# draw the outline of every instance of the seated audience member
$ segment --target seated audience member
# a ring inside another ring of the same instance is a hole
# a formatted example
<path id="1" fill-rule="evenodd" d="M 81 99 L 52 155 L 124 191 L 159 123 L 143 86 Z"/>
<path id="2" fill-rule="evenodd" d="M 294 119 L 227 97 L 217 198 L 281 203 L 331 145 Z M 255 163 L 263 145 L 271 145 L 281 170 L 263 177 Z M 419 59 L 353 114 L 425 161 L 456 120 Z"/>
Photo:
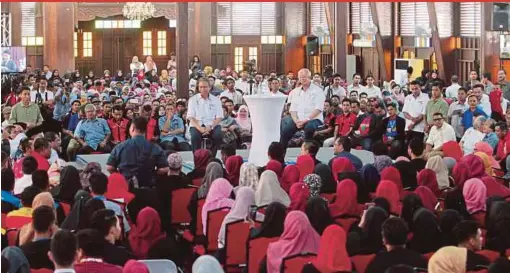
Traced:
<path id="1" fill-rule="evenodd" d="M 465 131 L 472 127 L 473 125 L 474 119 L 479 116 L 483 116 L 487 118 L 487 114 L 482 110 L 478 104 L 478 98 L 474 95 L 470 95 L 468 96 L 468 100 L 469 108 L 465 111 L 463 112 L 462 119 L 461 123 Z"/>
<path id="2" fill-rule="evenodd" d="M 268 156 L 269 160 L 275 160 L 281 163 L 282 165 L 282 169 L 284 169 L 286 164 L 285 163 L 285 158 L 286 150 L 284 146 L 279 142 L 273 142 L 269 145 L 268 150 Z"/>
<path id="3" fill-rule="evenodd" d="M 194 169 L 186 175 L 191 180 L 204 178 L 203 177 L 205 176 L 206 169 L 209 163 L 212 159 L 213 158 L 210 151 L 205 149 L 200 149 L 193 152 Z"/>
<path id="4" fill-rule="evenodd" d="M 319 150 L 319 145 L 314 141 L 306 141 L 302 144 L 301 148 L 301 152 L 300 155 L 309 155 L 314 159 L 315 163 L 315 165 L 317 165 L 323 163 L 316 158 L 316 157 Z"/>
<path id="5" fill-rule="evenodd" d="M 44 134 L 44 138 L 47 139 L 50 145 L 51 153 L 49 158 L 48 161 L 50 165 L 56 162 L 59 158 L 59 154 L 61 151 L 61 139 L 59 135 L 57 133 L 53 132 L 47 132 Z"/>
<path id="6" fill-rule="evenodd" d="M 222 265 L 219 263 L 218 259 L 210 255 L 202 255 L 193 263 L 192 270 L 193 273 L 220 273 L 224 272 L 223 269 Z"/>
<path id="7" fill-rule="evenodd" d="M 62 147 L 65 149 L 67 148 L 67 144 L 69 144 L 69 141 L 73 138 L 76 127 L 80 120 L 79 107 L 80 109 L 81 104 L 79 100 L 76 100 L 72 102 L 70 111 L 63 117 L 62 125 L 63 127 L 62 143 L 63 143 Z"/>
<path id="8" fill-rule="evenodd" d="M 240 142 L 244 143 L 245 142 L 251 142 L 252 140 L 252 125 L 251 120 L 249 116 L 249 110 L 247 106 L 245 105 L 241 105 L 238 111 L 238 115 L 236 119 L 236 124 L 237 122 L 239 132 Z"/>
<path id="9" fill-rule="evenodd" d="M 488 269 L 488 273 L 503 273 L 510 272 L 510 260 L 505 257 L 500 257 L 490 265 Z"/>
<path id="10" fill-rule="evenodd" d="M 428 138 L 427 137 L 426 153 L 429 153 L 429 156 L 435 154 L 438 152 L 442 151 L 442 147 L 444 143 L 451 141 L 456 141 L 456 137 L 455 132 L 452 126 L 445 122 L 442 114 L 438 112 L 433 115 L 433 120 L 434 124 L 430 130 Z"/>
<path id="11" fill-rule="evenodd" d="M 74 266 L 76 273 L 89 273 L 93 272 L 112 273 L 122 273 L 122 267 L 104 262 L 105 249 L 104 248 L 106 243 L 102 235 L 99 231 L 92 229 L 85 229 L 79 231 L 76 236 L 77 237 L 79 253 L 78 262 Z"/>
<path id="12" fill-rule="evenodd" d="M 320 241 L 319 250 L 316 257 L 312 262 L 305 265 L 302 270 L 301 273 L 330 272 L 335 272 L 339 273 L 352 271 L 351 261 L 346 250 L 346 233 L 343 228 L 337 225 L 331 225 L 325 229 Z"/>
<path id="13" fill-rule="evenodd" d="M 50 165 L 48 161 L 51 155 L 51 149 L 49 141 L 45 138 L 41 137 L 36 139 L 35 140 L 33 144 L 33 150 L 30 155 L 34 157 L 36 159 L 37 163 L 37 169 L 39 170 L 48 171 Z"/>
<path id="14" fill-rule="evenodd" d="M 486 135 L 482 141 L 488 143 L 493 150 L 493 151 L 496 150 L 499 140 L 498 136 L 495 132 L 496 121 L 493 119 L 489 119 L 483 124 L 483 128 L 482 132 Z M 493 154 L 489 155 L 492 156 L 492 155 Z"/>
<path id="15" fill-rule="evenodd" d="M 47 254 L 50 249 L 51 239 L 55 231 L 55 212 L 51 207 L 45 206 L 41 206 L 33 210 L 32 219 L 32 225 L 34 232 L 33 240 L 22 245 L 21 248 L 29 263 L 31 269 L 35 269 L 46 268 L 53 269 L 53 264 L 49 259 Z"/>
<path id="16" fill-rule="evenodd" d="M 104 250 L 103 258 L 105 262 L 116 265 L 123 266 L 128 260 L 133 258 L 132 254 L 128 252 L 125 248 L 116 246 L 115 242 L 121 238 L 122 231 L 120 227 L 120 222 L 114 211 L 107 209 L 103 209 L 97 211 L 93 213 L 90 222 L 90 228 L 99 231 L 102 236 L 103 236 L 104 244 L 103 248 Z"/>
<path id="17" fill-rule="evenodd" d="M 372 206 L 366 211 L 362 217 L 365 218 L 363 222 L 360 221 L 357 226 L 353 225 L 351 228 L 352 231 L 348 239 L 347 248 L 350 256 L 357 255 L 362 255 L 375 254 L 381 251 L 384 247 L 382 237 L 382 224 L 387 219 L 390 214 L 384 209 L 378 206 Z"/>
<path id="18" fill-rule="evenodd" d="M 324 126 L 316 131 L 314 133 L 314 139 L 320 142 L 324 141 L 323 146 L 325 147 L 329 147 L 333 145 L 334 137 L 333 138 L 334 133 L 336 117 L 334 113 L 334 109 L 331 104 L 332 104 L 331 100 L 326 100 L 324 103 L 323 117 L 324 119 Z"/>
<path id="19" fill-rule="evenodd" d="M 222 138 L 223 143 L 233 145 L 237 145 L 238 139 L 238 132 L 239 128 L 236 122 L 236 121 L 228 111 L 228 108 L 225 104 L 223 107 L 223 117 L 220 123 L 221 128 L 223 135 L 223 140 Z"/>
<path id="20" fill-rule="evenodd" d="M 388 145 L 390 145 L 394 142 L 399 142 L 403 144 L 405 140 L 405 119 L 398 116 L 398 108 L 395 102 L 390 102 L 387 106 L 388 117 L 384 118 L 382 127 L 384 131 L 383 136 L 383 142 Z"/>
<path id="21" fill-rule="evenodd" d="M 328 165 L 331 169 L 333 161 L 336 158 L 346 158 L 350 160 L 355 167 L 356 171 L 360 171 L 363 166 L 363 164 L 361 160 L 356 156 L 351 153 L 351 140 L 347 137 L 340 137 L 335 140 L 334 148 L 334 152 L 335 156 L 330 160 Z"/>
<path id="22" fill-rule="evenodd" d="M 462 247 L 467 249 L 467 259 L 466 270 L 469 271 L 473 270 L 476 271 L 476 265 L 488 266 L 490 262 L 487 258 L 474 252 L 481 250 L 482 246 L 481 237 L 481 231 L 479 228 L 477 223 L 473 221 L 462 221 L 454 227 L 453 232 L 458 243 L 458 247 Z"/>
<path id="23" fill-rule="evenodd" d="M 411 159 L 410 161 L 411 165 L 415 168 L 416 172 L 419 172 L 424 169 L 426 164 L 426 160 L 423 159 L 423 155 L 424 149 L 423 141 L 417 138 L 413 138 L 409 143 L 408 153 Z"/>
<path id="24" fill-rule="evenodd" d="M 428 266 L 428 273 L 466 273 L 467 250 L 466 248 L 451 246 L 447 246 L 440 249 L 433 254 L 429 261 Z"/>
<path id="25" fill-rule="evenodd" d="M 50 252 L 47 254 L 53 263 L 56 272 L 66 273 L 70 273 L 75 272 L 74 265 L 78 258 L 79 254 L 77 250 L 77 241 L 76 237 L 72 232 L 65 230 L 61 230 L 56 232 L 51 241 L 50 248 Z"/>
<path id="26" fill-rule="evenodd" d="M 375 98 L 371 98 L 369 102 L 366 103 L 366 110 L 364 114 L 358 117 L 355 123 L 351 132 L 352 139 L 355 145 L 361 145 L 364 150 L 370 151 L 372 146 L 372 142 L 379 140 L 381 135 L 380 132 L 379 127 L 382 127 L 382 118 L 378 117 L 374 112 L 372 103 L 379 105 Z"/>
<path id="27" fill-rule="evenodd" d="M 114 105 L 112 112 L 112 118 L 108 119 L 107 123 L 108 123 L 112 138 L 111 142 L 114 146 L 126 140 L 129 136 L 129 126 L 128 128 L 129 120 L 123 117 L 123 108 L 119 105 Z"/>
<path id="28" fill-rule="evenodd" d="M 466 98 L 467 94 L 467 90 L 462 87 L 458 88 L 457 96 L 458 100 L 450 104 L 448 112 L 448 120 L 450 120 L 450 123 L 454 129 L 457 139 L 461 138 L 464 132 L 464 128 L 462 126 L 462 118 L 463 112 L 469 108 Z"/>
<path id="29" fill-rule="evenodd" d="M 20 199 L 13 194 L 15 182 L 14 172 L 9 168 L 2 168 L 1 173 L 1 194 L 2 206 L 1 204 L 2 213 L 7 213 L 11 211 L 15 210 L 21 207 L 21 203 Z"/>
<path id="30" fill-rule="evenodd" d="M 40 170 L 36 170 L 32 175 L 32 185 L 40 189 L 42 192 L 50 190 L 49 189 L 49 180 L 48 173 L 44 171 Z"/>
<path id="31" fill-rule="evenodd" d="M 202 214 L 199 216 L 202 217 L 203 229 L 203 233 L 206 234 L 207 228 L 207 215 L 210 211 L 221 208 L 226 207 L 231 208 L 234 203 L 234 201 L 231 197 L 233 189 L 232 185 L 225 178 L 219 178 L 214 180 L 210 186 L 205 202 L 202 209 Z"/>
<path id="32" fill-rule="evenodd" d="M 281 236 L 283 232 L 284 227 L 284 223 L 287 212 L 287 208 L 282 204 L 278 202 L 273 202 L 267 206 L 264 213 L 264 220 L 259 229 L 255 227 L 250 229 L 250 239 L 261 238 L 272 238 Z"/>
<path id="33" fill-rule="evenodd" d="M 326 200 L 319 196 L 314 196 L 316 197 L 311 197 L 308 201 L 306 205 L 305 212 L 311 225 L 318 234 L 321 235 L 327 227 L 334 224 L 334 222 Z"/>
<path id="34" fill-rule="evenodd" d="M 464 153 L 464 155 L 472 154 L 473 153 L 475 144 L 484 140 L 485 135 L 482 131 L 483 127 L 484 122 L 485 124 L 486 118 L 482 116 L 478 116 L 480 117 L 475 118 L 473 122 L 473 126 L 466 130 L 463 136 L 460 141 L 459 145 L 461 146 Z"/>
<path id="35" fill-rule="evenodd" d="M 334 138 L 335 139 L 340 136 L 349 136 L 351 133 L 357 118 L 355 114 L 350 111 L 350 107 L 351 101 L 347 98 L 342 101 L 341 107 L 342 109 L 342 114 L 341 114 L 337 116 L 335 121 Z"/>
<path id="36" fill-rule="evenodd" d="M 175 106 L 172 104 L 166 104 L 166 115 L 159 118 L 158 125 L 159 125 L 161 146 L 166 150 L 170 150 L 185 151 L 191 150 L 188 143 L 184 137 L 185 130 L 185 126 L 183 121 L 181 117 L 175 111 Z"/>
<path id="37" fill-rule="evenodd" d="M 266 206 L 273 202 L 279 202 L 288 207 L 290 204 L 290 199 L 287 193 L 281 187 L 277 176 L 275 172 L 267 170 L 261 174 L 257 188 L 255 194 L 255 203 L 257 207 L 261 207 Z"/>
<path id="38" fill-rule="evenodd" d="M 19 209 L 12 211 L 7 214 L 8 218 L 9 216 L 24 217 L 32 217 L 32 204 L 35 197 L 40 193 L 41 193 L 40 189 L 34 186 L 27 186 L 21 193 L 20 198 L 21 202 L 21 206 Z"/>
<path id="39" fill-rule="evenodd" d="M 413 235 L 412 239 L 409 242 L 409 249 L 419 252 L 421 254 L 426 254 L 432 252 L 434 252 L 441 247 L 441 231 L 440 231 L 436 216 L 430 211 L 424 208 L 420 208 L 414 213 L 413 220 L 413 227 L 412 231 Z"/>
<path id="40" fill-rule="evenodd" d="M 92 152 L 109 152 L 108 142 L 111 136 L 111 132 L 107 122 L 101 118 L 96 118 L 96 110 L 95 106 L 91 104 L 87 104 L 84 109 L 85 111 L 86 119 L 81 120 L 78 124 L 75 133 L 75 139 L 80 143 L 81 147 L 78 152 L 80 154 L 89 154 Z"/>
<path id="41" fill-rule="evenodd" d="M 226 164 L 227 159 L 231 156 L 237 155 L 236 154 L 236 150 L 234 145 L 224 144 L 222 144 L 220 148 L 221 158 L 223 164 Z"/>
<path id="42" fill-rule="evenodd" d="M 497 147 L 495 150 L 496 151 L 495 155 L 495 159 L 499 161 L 501 161 L 501 165 L 505 167 L 504 169 L 506 169 L 506 164 L 505 160 L 507 156 L 510 152 L 510 134 L 506 133 L 508 132 L 507 125 L 505 122 L 498 122 L 495 127 L 495 131 L 499 139 Z"/>
<path id="43" fill-rule="evenodd" d="M 52 192 L 53 197 L 59 201 L 64 202 L 68 204 L 74 204 L 75 196 L 78 191 L 82 189 L 82 186 L 80 182 L 80 173 L 76 167 L 70 165 L 62 168 L 60 172 L 59 184 L 51 189 L 51 194 Z"/>
<path id="44" fill-rule="evenodd" d="M 418 253 L 408 249 L 404 246 L 406 245 L 408 229 L 405 223 L 402 219 L 394 217 L 396 218 L 390 218 L 385 221 L 382 226 L 382 232 L 383 242 L 387 252 L 378 252 L 375 257 L 368 265 L 365 272 L 368 273 L 373 273 L 384 272 L 389 268 L 396 265 L 402 264 L 420 268 L 427 268 L 427 261 Z"/>

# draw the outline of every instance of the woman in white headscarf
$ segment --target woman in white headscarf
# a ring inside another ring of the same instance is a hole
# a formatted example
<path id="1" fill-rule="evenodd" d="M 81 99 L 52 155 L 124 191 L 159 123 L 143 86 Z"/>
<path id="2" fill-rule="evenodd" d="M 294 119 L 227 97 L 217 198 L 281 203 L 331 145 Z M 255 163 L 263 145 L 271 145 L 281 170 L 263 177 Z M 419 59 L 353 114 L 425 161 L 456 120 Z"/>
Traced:
<path id="1" fill-rule="evenodd" d="M 249 187 L 256 192 L 259 181 L 258 172 L 258 171 L 256 166 L 252 163 L 246 162 L 247 163 L 243 163 L 240 169 L 239 186 L 240 187 Z"/>
<path id="2" fill-rule="evenodd" d="M 276 173 L 270 170 L 266 170 L 261 175 L 258 187 L 255 193 L 255 202 L 258 207 L 266 206 L 273 202 L 279 202 L 288 207 L 290 204 L 290 199 L 288 195 L 281 187 Z"/>
<path id="3" fill-rule="evenodd" d="M 213 256 L 207 255 L 201 255 L 193 264 L 192 269 L 192 273 L 224 273 L 224 271 L 220 263 Z"/>
<path id="4" fill-rule="evenodd" d="M 425 168 L 433 170 L 436 174 L 437 179 L 439 188 L 441 190 L 450 186 L 449 183 L 449 177 L 448 170 L 444 162 L 440 156 L 433 156 L 428 159 Z"/>

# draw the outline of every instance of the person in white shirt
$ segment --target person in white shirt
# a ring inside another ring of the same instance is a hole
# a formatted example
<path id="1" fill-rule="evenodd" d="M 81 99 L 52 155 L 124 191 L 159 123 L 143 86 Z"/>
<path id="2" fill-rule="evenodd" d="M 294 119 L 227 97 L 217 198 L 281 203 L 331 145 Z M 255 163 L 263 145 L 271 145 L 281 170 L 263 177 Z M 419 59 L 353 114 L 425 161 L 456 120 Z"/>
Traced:
<path id="1" fill-rule="evenodd" d="M 312 82 L 316 85 L 322 89 L 324 89 L 323 85 L 322 84 L 322 77 L 320 73 L 314 73 L 313 75 Z"/>
<path id="2" fill-rule="evenodd" d="M 193 152 L 201 148 L 203 139 L 205 137 L 211 139 L 213 144 L 211 150 L 213 157 L 216 157 L 217 150 L 221 144 L 223 136 L 221 129 L 220 123 L 223 118 L 223 110 L 220 99 L 214 96 L 209 94 L 210 84 L 207 78 L 200 78 L 198 81 L 198 91 L 200 92 L 189 99 L 187 118 L 190 122 L 190 131 L 192 148 Z"/>
<path id="3" fill-rule="evenodd" d="M 305 136 L 305 141 L 313 139 L 313 134 L 319 126 L 323 125 L 323 119 L 322 110 L 323 112 L 325 98 L 323 90 L 311 82 L 311 72 L 305 68 L 298 71 L 298 79 L 301 85 L 300 87 L 296 88 L 292 91 L 292 98 L 289 102 L 291 103 L 289 111 L 291 115 L 285 118 L 282 122 L 281 139 L 280 141 L 286 150 L 289 141 L 298 130 L 304 130 Z"/>
<path id="4" fill-rule="evenodd" d="M 146 62 L 144 64 L 144 69 L 145 73 L 153 71 L 158 72 L 156 64 L 150 55 L 146 57 Z"/>
<path id="5" fill-rule="evenodd" d="M 466 99 L 467 97 L 467 93 L 466 88 L 460 87 L 457 93 L 458 101 L 453 102 L 449 107 L 448 114 L 448 118 L 450 121 L 450 123 L 454 129 L 457 139 L 461 139 L 464 133 L 464 128 L 462 125 L 462 115 L 469 107 Z"/>
<path id="6" fill-rule="evenodd" d="M 250 89 L 250 85 L 248 81 L 248 74 L 246 71 L 242 71 L 240 74 L 240 78 L 236 81 L 235 82 L 235 89 L 237 89 L 241 90 L 242 94 L 249 94 Z"/>
<path id="7" fill-rule="evenodd" d="M 347 91 L 350 93 L 353 90 L 358 92 L 358 94 L 361 93 L 364 86 L 362 85 L 361 84 L 361 74 L 357 73 L 356 72 L 353 76 L 353 83 L 347 87 Z"/>
<path id="8" fill-rule="evenodd" d="M 54 94 L 52 91 L 48 91 L 47 88 L 47 80 L 45 79 L 40 79 L 39 82 L 39 89 L 30 91 L 31 102 L 33 102 L 38 103 L 39 101 L 44 103 L 45 104 L 50 104 L 53 102 L 54 98 Z"/>
<path id="9" fill-rule="evenodd" d="M 271 95 L 284 95 L 284 93 L 280 91 L 280 84 L 279 80 L 275 77 L 274 78 L 270 78 L 267 82 L 268 82 L 269 87 L 266 92 Z"/>
<path id="10" fill-rule="evenodd" d="M 462 138 L 460 142 L 460 146 L 461 146 L 464 153 L 464 155 L 472 154 L 474 151 L 475 144 L 484 140 L 485 135 L 482 131 L 483 129 L 483 125 L 486 121 L 488 119 L 483 116 L 478 116 L 473 122 L 473 127 L 467 129 Z"/>
<path id="11" fill-rule="evenodd" d="M 22 167 L 23 176 L 15 181 L 14 190 L 15 191 L 13 191 L 15 195 L 21 194 L 25 188 L 31 186 L 32 184 L 32 175 L 37 169 L 38 165 L 36 159 L 32 156 L 27 156 L 23 158 Z"/>
<path id="12" fill-rule="evenodd" d="M 267 81 L 263 81 L 263 74 L 257 72 L 254 79 L 255 81 L 253 84 L 252 90 L 252 94 L 260 94 L 267 93 L 268 91 Z"/>
<path id="13" fill-rule="evenodd" d="M 425 121 L 424 120 L 426 106 L 429 100 L 429 98 L 427 94 L 421 92 L 421 87 L 417 81 L 412 81 L 410 84 L 410 90 L 412 93 L 407 96 L 405 100 L 402 112 L 403 111 L 406 122 L 406 132 L 410 132 L 408 134 L 409 140 L 416 138 L 423 140 L 424 136 Z"/>
<path id="14" fill-rule="evenodd" d="M 378 98 L 382 98 L 382 93 L 379 87 L 375 86 L 374 83 L 375 81 L 372 75 L 370 75 L 366 77 L 366 81 L 367 85 L 366 86 L 362 88 L 362 92 L 368 93 L 367 94 L 368 98 L 376 97 Z"/>
<path id="15" fill-rule="evenodd" d="M 461 89 L 461 87 L 458 83 L 458 77 L 457 75 L 453 75 L 451 78 L 451 80 L 452 84 L 448 87 L 446 89 L 445 94 L 446 98 L 453 98 L 458 99 L 458 95 L 457 94 L 460 87 Z"/>
<path id="16" fill-rule="evenodd" d="M 484 94 L 484 88 L 483 84 L 477 84 L 472 87 L 473 93 L 478 99 L 480 107 L 486 114 L 490 117 L 492 113 L 491 105 L 488 94 Z"/>
<path id="17" fill-rule="evenodd" d="M 59 135 L 53 132 L 45 132 L 44 137 L 49 141 L 51 150 L 51 154 L 49 159 L 48 160 L 50 165 L 54 163 L 59 159 L 58 152 L 60 152 L 61 148 L 61 139 Z"/>
<path id="18" fill-rule="evenodd" d="M 456 141 L 456 137 L 455 132 L 452 126 L 445 122 L 444 123 L 444 118 L 442 114 L 438 112 L 433 115 L 434 124 L 431 129 L 428 137 L 426 143 L 426 152 L 437 151 L 441 151 L 444 143 L 451 141 Z"/>
<path id="19" fill-rule="evenodd" d="M 235 89 L 235 82 L 233 78 L 227 78 L 225 82 L 226 86 L 225 90 L 220 94 L 219 98 L 223 97 L 227 97 L 233 101 L 235 105 L 239 105 L 243 104 L 243 94 Z"/>
<path id="20" fill-rule="evenodd" d="M 341 102 L 347 95 L 346 90 L 341 86 L 342 82 L 342 78 L 339 74 L 335 74 L 334 76 L 333 74 L 333 83 L 327 87 L 325 88 L 324 92 L 326 99 L 331 99 L 332 96 L 335 95 L 339 96 Z"/>

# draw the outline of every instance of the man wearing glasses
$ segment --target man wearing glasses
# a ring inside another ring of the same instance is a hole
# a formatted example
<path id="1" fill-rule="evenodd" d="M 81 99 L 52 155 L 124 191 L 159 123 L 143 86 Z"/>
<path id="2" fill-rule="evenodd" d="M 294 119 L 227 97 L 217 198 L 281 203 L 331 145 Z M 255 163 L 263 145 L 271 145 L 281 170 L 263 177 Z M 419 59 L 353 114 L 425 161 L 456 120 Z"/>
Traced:
<path id="1" fill-rule="evenodd" d="M 456 137 L 455 132 L 452 126 L 445 122 L 444 121 L 443 113 L 437 112 L 433 114 L 433 120 L 434 124 L 431 129 L 428 137 L 426 143 L 426 151 L 429 155 L 429 157 L 441 153 L 443 144 L 450 141 L 456 141 Z"/>

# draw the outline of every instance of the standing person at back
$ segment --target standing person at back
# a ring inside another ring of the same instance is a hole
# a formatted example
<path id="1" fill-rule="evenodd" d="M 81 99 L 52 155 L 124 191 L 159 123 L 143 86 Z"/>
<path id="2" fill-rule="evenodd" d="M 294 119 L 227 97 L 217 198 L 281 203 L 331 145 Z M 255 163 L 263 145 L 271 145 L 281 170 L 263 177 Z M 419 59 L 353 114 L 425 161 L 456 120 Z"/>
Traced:
<path id="1" fill-rule="evenodd" d="M 439 83 L 433 83 L 431 90 L 431 99 L 427 102 L 425 111 L 426 115 L 426 127 L 427 125 L 426 131 L 428 132 L 431 127 L 435 125 L 434 117 L 436 113 L 440 113 L 443 118 L 448 116 L 448 109 L 449 107 L 447 102 L 442 98 L 441 87 Z"/>
<path id="2" fill-rule="evenodd" d="M 425 109 L 429 99 L 428 95 L 421 92 L 420 84 L 416 81 L 412 81 L 410 84 L 410 88 L 412 93 L 408 95 L 405 99 L 404 105 L 402 111 L 406 120 L 406 132 L 408 132 L 408 140 L 415 138 L 417 138 L 423 141 L 424 135 L 425 122 L 424 121 Z"/>
<path id="3" fill-rule="evenodd" d="M 38 105 L 30 101 L 30 89 L 27 87 L 22 87 L 20 95 L 21 101 L 13 106 L 9 120 L 9 124 L 19 123 L 21 122 L 27 124 L 27 128 L 31 128 L 42 123 L 43 119 Z"/>
<path id="4" fill-rule="evenodd" d="M 153 180 L 156 168 L 158 174 L 165 175 L 169 171 L 167 162 L 162 149 L 157 145 L 152 143 L 145 138 L 147 123 L 147 119 L 143 117 L 137 117 L 133 119 L 129 130 L 131 138 L 122 143 L 118 144 L 113 150 L 108 159 L 106 168 L 111 173 L 119 171 L 126 179 L 141 187 L 149 187 L 153 185 Z"/>

